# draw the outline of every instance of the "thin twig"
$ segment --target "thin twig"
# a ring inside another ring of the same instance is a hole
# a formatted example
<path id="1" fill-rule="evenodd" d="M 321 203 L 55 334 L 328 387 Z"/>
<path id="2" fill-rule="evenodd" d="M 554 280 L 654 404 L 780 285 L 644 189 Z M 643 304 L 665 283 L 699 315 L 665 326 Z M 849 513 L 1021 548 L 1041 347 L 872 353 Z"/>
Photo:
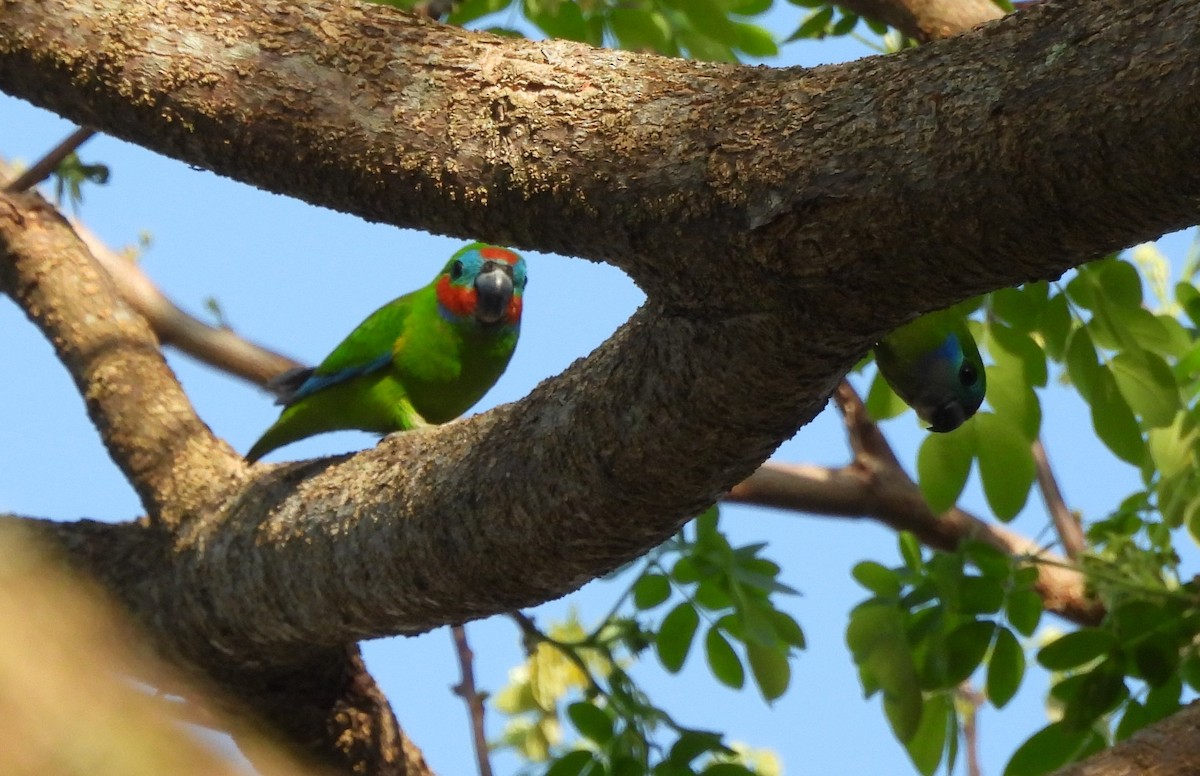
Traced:
<path id="1" fill-rule="evenodd" d="M 1078 518 L 1067 506 L 1052 469 L 1042 442 L 1039 437 L 1032 442 L 1031 449 L 1036 468 L 1037 481 L 1048 511 L 1050 514 L 1066 555 L 1073 560 L 1077 560 L 1086 549 L 1086 541 Z"/>
<path id="2" fill-rule="evenodd" d="M 962 716 L 962 732 L 965 751 L 967 772 L 968 776 L 981 776 L 982 772 L 979 759 L 978 713 L 984 701 L 984 696 L 965 682 L 956 689 L 956 695 L 968 708 Z"/>
<path id="3" fill-rule="evenodd" d="M 20 193 L 36 185 L 50 176 L 63 160 L 94 135 L 96 130 L 82 127 L 76 130 L 33 165 L 4 186 L 4 192 L 11 194 Z"/>
<path id="4" fill-rule="evenodd" d="M 493 776 L 484 726 L 485 707 L 484 702 L 484 694 L 478 691 L 475 684 L 473 665 L 473 653 L 468 643 L 464 625 L 456 625 L 451 629 L 461 670 L 461 682 L 453 688 L 453 692 L 464 700 L 467 706 L 471 720 L 475 752 L 480 776 Z"/>

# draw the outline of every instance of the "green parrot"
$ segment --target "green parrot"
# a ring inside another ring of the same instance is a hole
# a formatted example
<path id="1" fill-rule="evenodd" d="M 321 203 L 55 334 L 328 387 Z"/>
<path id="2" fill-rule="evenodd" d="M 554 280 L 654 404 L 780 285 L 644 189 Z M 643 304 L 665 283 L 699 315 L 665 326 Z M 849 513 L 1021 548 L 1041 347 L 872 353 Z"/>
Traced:
<path id="1" fill-rule="evenodd" d="M 874 354 L 880 373 L 895 392 L 935 432 L 950 432 L 974 415 L 983 401 L 986 387 L 985 372 L 981 357 L 963 316 L 951 309 L 927 314 L 897 329 L 875 345 Z"/>
<path id="2" fill-rule="evenodd" d="M 278 419 L 251 448 L 245 458 L 252 463 L 276 448 L 313 435 L 334 430 L 355 429 L 386 433 L 450 421 L 476 403 L 503 373 L 516 347 L 527 275 L 524 259 L 508 249 L 474 242 L 455 253 L 432 283 L 386 304 L 367 318 L 316 367 L 285 371 L 267 384 L 285 407 Z"/>

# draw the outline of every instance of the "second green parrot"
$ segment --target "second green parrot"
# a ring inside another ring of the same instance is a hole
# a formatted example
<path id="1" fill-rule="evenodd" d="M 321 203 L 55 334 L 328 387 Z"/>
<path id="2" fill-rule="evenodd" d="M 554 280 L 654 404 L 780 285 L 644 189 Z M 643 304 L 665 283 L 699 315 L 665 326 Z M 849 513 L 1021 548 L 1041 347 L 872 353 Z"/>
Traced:
<path id="1" fill-rule="evenodd" d="M 316 367 L 289 370 L 269 383 L 285 407 L 278 419 L 251 448 L 245 458 L 252 463 L 274 449 L 306 437 L 333 430 L 356 429 L 384 433 L 446 422 L 462 414 L 480 399 L 506 369 L 518 339 L 524 289 L 527 281 L 525 262 L 517 253 L 498 247 L 475 242 L 457 251 L 431 283 L 383 306 L 366 319 Z"/>
<path id="2" fill-rule="evenodd" d="M 976 413 L 984 398 L 986 386 L 984 365 L 964 317 L 952 308 L 927 314 L 895 330 L 877 344 L 874 350 L 879 371 L 898 396 L 935 432 L 953 431 Z"/>

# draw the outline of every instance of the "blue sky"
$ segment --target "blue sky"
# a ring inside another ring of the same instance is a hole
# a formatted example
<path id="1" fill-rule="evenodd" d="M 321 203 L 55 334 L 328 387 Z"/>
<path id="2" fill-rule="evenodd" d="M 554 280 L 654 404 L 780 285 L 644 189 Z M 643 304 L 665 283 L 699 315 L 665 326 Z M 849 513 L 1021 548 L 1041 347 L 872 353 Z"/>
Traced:
<path id="1" fill-rule="evenodd" d="M 241 334 L 306 362 L 317 361 L 378 304 L 425 283 L 463 241 L 373 224 L 224 179 L 106 137 L 97 137 L 81 150 L 84 161 L 103 161 L 113 169 L 110 186 L 87 188 L 80 215 L 111 247 L 125 246 L 149 232 L 152 241 L 142 260 L 146 271 L 176 303 L 202 316 L 206 298 L 216 299 L 229 323 Z M 817 518 L 767 509 L 726 506 L 723 521 L 735 543 L 769 541 L 768 555 L 784 566 L 783 580 L 804 594 L 783 604 L 805 628 L 810 648 L 794 659 L 792 687 L 770 708 L 753 689 L 735 693 L 712 680 L 695 653 L 681 676 L 667 675 L 651 655 L 634 673 L 654 698 L 690 726 L 723 730 L 734 740 L 777 751 L 788 774 L 908 773 L 911 765 L 888 730 L 877 699 L 864 701 L 843 638 L 848 609 L 866 596 L 848 574 L 859 559 L 897 562 L 895 535 L 871 522 Z M 102 448 L 70 380 L 43 339 L 9 300 L 0 301 L 0 354 L 13 368 L 0 388 L 0 510 L 65 519 L 126 520 L 139 514 L 138 501 Z M 514 400 L 592 350 L 637 308 L 643 296 L 622 273 L 610 267 L 561 256 L 526 253 L 530 275 L 521 342 L 510 368 L 476 411 Z M 459 678 L 449 632 L 444 629 L 418 637 L 367 643 L 368 660 L 408 732 L 438 772 L 454 775 L 474 772 L 465 707 L 449 689 Z M 1054 386 L 1043 392 L 1044 440 L 1071 506 L 1097 519 L 1139 484 L 1136 472 L 1107 453 L 1093 438 L 1087 408 L 1069 392 Z M 265 392 L 170 352 L 168 358 L 204 421 L 243 451 L 278 414 Z M 980 729 L 984 772 L 997 775 L 1016 745 L 1044 723 L 1045 678 L 1032 672 L 1016 700 L 1002 712 L 983 710 Z M 0 155 L 30 163 L 68 134 L 73 125 L 19 101 L 0 95 Z M 509 620 L 499 617 L 469 625 L 480 686 L 496 692 L 522 658 L 519 633 Z M 850 457 L 837 415 L 829 409 L 778 450 L 777 460 L 840 465 Z M 622 582 L 594 582 L 577 593 L 531 612 L 544 626 L 575 608 L 586 625 L 607 611 Z M 810 65 L 868 54 L 858 43 L 790 43 L 777 63 Z M 373 444 L 367 434 L 343 433 L 306 440 L 269 457 L 282 460 L 346 451 Z M 910 470 L 922 433 L 909 413 L 884 428 Z M 1035 494 L 1015 525 L 1029 535 L 1043 535 L 1048 518 Z M 771 16 L 771 25 L 782 37 L 791 32 L 801 9 L 789 7 Z M 1190 235 L 1173 235 L 1160 244 L 1177 267 Z M 983 516 L 989 513 L 974 478 L 961 504 Z M 515 770 L 514 757 L 494 756 L 499 774 Z M 488 733 L 498 735 L 501 719 L 493 713 Z"/>

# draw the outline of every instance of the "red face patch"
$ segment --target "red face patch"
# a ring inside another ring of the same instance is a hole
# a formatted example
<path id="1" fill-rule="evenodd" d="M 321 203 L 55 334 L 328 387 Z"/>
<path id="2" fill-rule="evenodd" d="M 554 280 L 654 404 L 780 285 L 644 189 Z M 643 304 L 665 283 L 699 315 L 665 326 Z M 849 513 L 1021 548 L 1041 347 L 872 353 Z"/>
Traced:
<path id="1" fill-rule="evenodd" d="M 510 325 L 516 325 L 519 323 L 522 311 L 522 298 L 519 294 L 514 294 L 508 307 L 506 321 Z"/>
<path id="2" fill-rule="evenodd" d="M 501 261 L 514 266 L 519 260 L 518 256 L 514 253 L 506 249 L 493 246 L 488 246 L 479 249 L 480 256 L 486 260 Z"/>
<path id="3" fill-rule="evenodd" d="M 473 314 L 476 307 L 477 293 L 473 286 L 461 287 L 452 284 L 448 274 L 443 274 L 438 280 L 436 288 L 437 299 L 442 306 L 453 315 L 460 317 L 467 317 Z"/>

